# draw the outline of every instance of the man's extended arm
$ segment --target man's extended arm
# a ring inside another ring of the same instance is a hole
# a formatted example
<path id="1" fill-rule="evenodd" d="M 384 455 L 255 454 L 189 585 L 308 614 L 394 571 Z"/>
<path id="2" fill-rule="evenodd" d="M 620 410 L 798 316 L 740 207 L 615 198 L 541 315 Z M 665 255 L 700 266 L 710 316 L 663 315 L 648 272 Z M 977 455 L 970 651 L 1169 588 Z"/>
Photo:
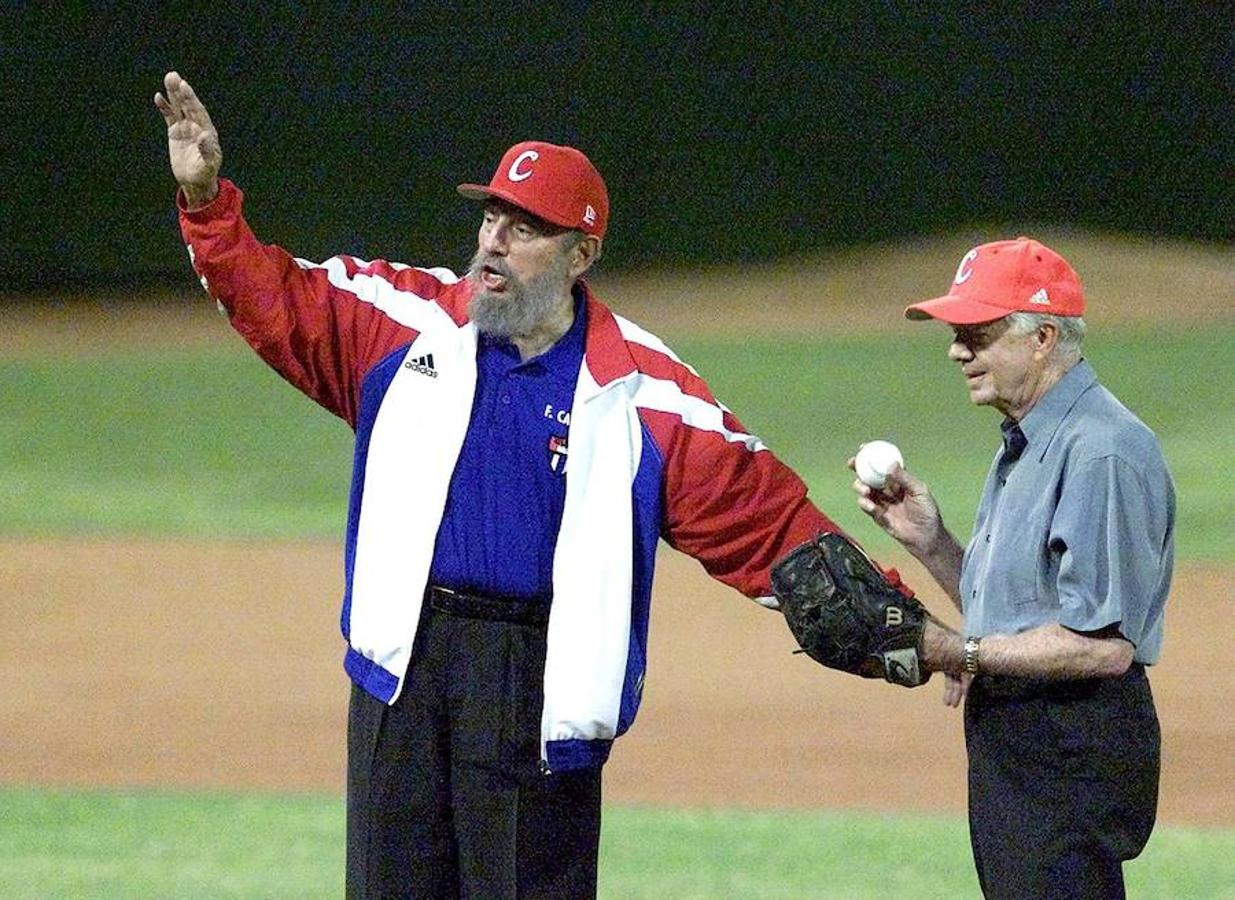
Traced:
<path id="1" fill-rule="evenodd" d="M 320 266 L 296 259 L 281 248 L 259 242 L 243 219 L 241 190 L 219 175 L 222 156 L 218 134 L 206 109 L 190 85 L 174 71 L 164 77 L 165 94 L 155 94 L 154 103 L 167 125 L 170 166 L 178 184 L 181 232 L 195 270 L 209 293 L 227 313 L 232 325 L 271 366 L 296 387 L 351 424 L 355 424 L 360 381 L 375 361 L 396 347 L 411 342 L 417 331 L 379 310 L 400 277 L 410 289 L 405 296 L 431 297 L 442 290 L 441 282 L 427 274 L 377 261 L 366 263 L 338 256 Z"/>

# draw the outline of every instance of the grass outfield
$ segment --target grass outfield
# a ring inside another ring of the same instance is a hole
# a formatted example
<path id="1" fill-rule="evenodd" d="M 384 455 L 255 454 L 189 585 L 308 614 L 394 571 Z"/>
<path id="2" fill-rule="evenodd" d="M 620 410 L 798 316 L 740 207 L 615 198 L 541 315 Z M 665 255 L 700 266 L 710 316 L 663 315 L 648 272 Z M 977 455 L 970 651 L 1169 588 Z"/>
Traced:
<path id="1" fill-rule="evenodd" d="M 342 896 L 343 810 L 340 800 L 313 795 L 278 796 L 171 793 L 58 792 L 12 789 L 0 791 L 0 896 L 13 900 L 98 897 L 333 898 Z M 973 897 L 979 895 L 962 820 L 830 813 L 772 812 L 688 812 L 607 808 L 602 835 L 600 896 L 617 900 L 742 900 L 777 900 L 781 898 Z M 1142 857 L 1126 866 L 1129 897 L 1235 898 L 1235 830 L 1204 830 L 1159 826 Z"/>
<path id="2" fill-rule="evenodd" d="M 120 353 L 0 362 L 0 484 L 0 531 L 11 533 L 122 532 L 173 535 L 335 536 L 341 534 L 350 462 L 350 430 L 280 381 L 238 341 L 221 334 L 219 347 L 197 352 Z M 954 530 L 965 534 L 997 439 L 997 414 L 969 406 L 955 366 L 944 359 L 947 330 L 924 327 L 920 333 L 886 339 L 854 337 L 812 341 L 675 342 L 681 354 L 709 379 L 719 397 L 806 479 L 817 502 L 853 528 L 874 549 L 892 542 L 855 511 L 844 461 L 863 440 L 884 436 L 901 444 L 909 465 L 931 483 Z M 1177 484 L 1179 513 L 1177 544 L 1180 558 L 1222 561 L 1232 558 L 1230 510 L 1235 507 L 1235 479 L 1213 477 L 1214 450 L 1235 445 L 1235 418 L 1220 412 L 1230 408 L 1230 372 L 1235 370 L 1235 330 L 1228 326 L 1199 333 L 1104 332 L 1091 339 L 1088 351 L 1101 376 L 1160 436 Z"/>

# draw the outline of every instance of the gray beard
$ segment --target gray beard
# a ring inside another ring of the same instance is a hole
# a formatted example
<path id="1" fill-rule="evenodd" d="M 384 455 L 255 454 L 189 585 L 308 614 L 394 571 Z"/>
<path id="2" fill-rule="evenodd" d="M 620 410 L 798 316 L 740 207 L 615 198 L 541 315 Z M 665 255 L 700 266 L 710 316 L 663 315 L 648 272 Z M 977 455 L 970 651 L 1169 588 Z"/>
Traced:
<path id="1" fill-rule="evenodd" d="M 469 303 L 469 316 L 481 332 L 490 336 L 502 338 L 522 337 L 531 334 L 537 327 L 550 318 L 560 304 L 561 288 L 569 270 L 569 261 L 565 254 L 545 271 L 524 282 L 517 280 L 500 260 L 487 259 L 479 252 L 474 256 L 467 275 L 477 286 L 477 291 Z M 486 264 L 496 269 L 506 277 L 506 290 L 499 295 L 481 288 L 480 275 L 482 267 Z"/>

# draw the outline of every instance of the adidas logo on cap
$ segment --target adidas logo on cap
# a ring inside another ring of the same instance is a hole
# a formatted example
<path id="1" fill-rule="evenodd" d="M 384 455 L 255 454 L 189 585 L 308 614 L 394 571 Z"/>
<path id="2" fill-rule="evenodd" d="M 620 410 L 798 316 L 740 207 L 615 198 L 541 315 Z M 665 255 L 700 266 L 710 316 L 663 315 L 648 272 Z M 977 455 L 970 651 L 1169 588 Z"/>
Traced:
<path id="1" fill-rule="evenodd" d="M 1029 299 L 1029 303 L 1037 305 L 1049 305 L 1050 302 L 1048 294 L 1045 288 L 1039 288 Z"/>

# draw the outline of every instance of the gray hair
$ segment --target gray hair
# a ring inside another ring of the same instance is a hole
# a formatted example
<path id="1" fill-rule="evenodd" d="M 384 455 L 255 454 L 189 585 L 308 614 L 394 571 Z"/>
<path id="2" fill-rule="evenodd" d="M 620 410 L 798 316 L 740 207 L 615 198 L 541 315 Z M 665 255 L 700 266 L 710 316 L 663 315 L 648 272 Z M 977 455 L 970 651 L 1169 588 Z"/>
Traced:
<path id="1" fill-rule="evenodd" d="M 1045 323 L 1053 323 L 1058 331 L 1057 353 L 1064 362 L 1077 362 L 1081 357 L 1083 341 L 1086 333 L 1086 324 L 1081 316 L 1059 316 L 1043 313 L 1013 312 L 1007 316 L 1010 329 L 1014 334 L 1027 335 L 1032 333 Z"/>

